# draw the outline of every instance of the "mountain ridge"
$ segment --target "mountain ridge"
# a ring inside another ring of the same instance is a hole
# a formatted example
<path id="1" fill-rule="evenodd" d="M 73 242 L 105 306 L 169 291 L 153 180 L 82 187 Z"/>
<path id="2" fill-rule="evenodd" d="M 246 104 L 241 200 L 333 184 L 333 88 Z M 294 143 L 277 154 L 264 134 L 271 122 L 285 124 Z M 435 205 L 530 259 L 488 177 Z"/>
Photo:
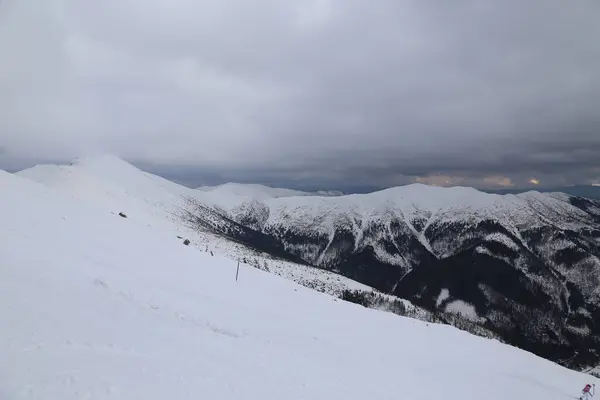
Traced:
<path id="1" fill-rule="evenodd" d="M 547 193 L 564 193 L 572 196 L 589 198 L 596 200 L 600 199 L 600 185 L 573 185 L 569 186 L 564 186 L 540 188 L 537 188 L 537 191 Z M 531 189 L 498 189 L 494 190 L 490 189 L 485 189 L 484 191 L 489 193 L 504 194 L 513 194 L 522 193 Z"/>
<path id="2" fill-rule="evenodd" d="M 238 183 L 234 182 L 229 182 L 224 184 L 213 186 L 201 186 L 195 189 L 205 192 L 212 191 L 224 191 L 239 196 L 248 196 L 258 198 L 288 197 L 301 196 L 340 196 L 344 193 L 337 191 L 332 191 L 322 190 L 311 192 L 285 188 L 280 188 L 259 184 Z"/>

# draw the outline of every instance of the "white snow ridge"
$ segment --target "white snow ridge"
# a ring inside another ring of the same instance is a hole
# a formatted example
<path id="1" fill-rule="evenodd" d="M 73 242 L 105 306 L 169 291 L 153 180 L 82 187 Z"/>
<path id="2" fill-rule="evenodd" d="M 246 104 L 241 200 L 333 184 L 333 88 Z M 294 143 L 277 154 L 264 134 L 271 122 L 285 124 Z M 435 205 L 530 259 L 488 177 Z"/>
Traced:
<path id="1" fill-rule="evenodd" d="M 285 400 L 378 399 L 408 400 L 426 398 L 446 400 L 572 399 L 592 377 L 562 367 L 524 351 L 444 325 L 430 324 L 345 302 L 270 273 L 243 266 L 236 282 L 236 260 L 186 245 L 172 233 L 178 228 L 167 218 L 176 192 L 186 189 L 149 175 L 138 181 L 138 173 L 121 164 L 119 173 L 126 188 L 86 161 L 86 167 L 60 167 L 61 172 L 43 185 L 25 177 L 43 181 L 48 167 L 15 175 L 0 171 L 0 377 L 0 399 L 122 399 L 126 400 L 203 399 Z M 128 217 L 122 219 L 117 212 L 124 211 Z M 157 193 L 156 184 L 165 190 Z M 76 180 L 66 178 L 76 173 Z"/>

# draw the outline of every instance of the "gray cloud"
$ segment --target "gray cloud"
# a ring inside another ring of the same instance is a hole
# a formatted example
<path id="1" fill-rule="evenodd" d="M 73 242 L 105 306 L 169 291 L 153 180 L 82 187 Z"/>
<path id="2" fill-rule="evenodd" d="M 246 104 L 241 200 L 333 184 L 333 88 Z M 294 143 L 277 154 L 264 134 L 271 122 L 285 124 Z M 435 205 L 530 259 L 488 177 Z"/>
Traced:
<path id="1" fill-rule="evenodd" d="M 107 0 L 87 3 L 75 0 L 4 0 L 0 9 L 0 145 L 6 152 L 0 159 L 68 159 L 90 152 L 110 152 L 140 163 L 154 162 L 155 169 L 189 181 L 222 179 L 300 185 L 384 186 L 421 180 L 490 186 L 525 185 L 533 177 L 545 184 L 585 183 L 600 179 L 600 115 L 597 111 L 600 95 L 600 3 L 593 1 L 566 2 L 562 0 L 425 2 L 416 0 L 367 2 L 354 0 L 277 1 Z"/>

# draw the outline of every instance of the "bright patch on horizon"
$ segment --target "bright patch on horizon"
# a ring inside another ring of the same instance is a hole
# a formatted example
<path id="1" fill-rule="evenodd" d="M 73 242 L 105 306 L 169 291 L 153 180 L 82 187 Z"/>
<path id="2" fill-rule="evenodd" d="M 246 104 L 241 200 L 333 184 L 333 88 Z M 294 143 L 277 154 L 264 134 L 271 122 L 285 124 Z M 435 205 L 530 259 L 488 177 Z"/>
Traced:
<path id="1" fill-rule="evenodd" d="M 490 176 L 483 178 L 483 182 L 486 186 L 507 187 L 512 187 L 515 185 L 514 184 L 509 177 L 501 176 Z"/>
<path id="2" fill-rule="evenodd" d="M 529 183 L 536 185 L 540 184 L 540 181 L 537 179 L 536 179 L 533 178 L 529 180 Z"/>
<path id="3" fill-rule="evenodd" d="M 429 175 L 431 176 L 417 177 L 415 178 L 415 182 L 433 186 L 443 187 L 447 187 L 461 184 L 464 180 L 464 178 L 445 175 Z"/>

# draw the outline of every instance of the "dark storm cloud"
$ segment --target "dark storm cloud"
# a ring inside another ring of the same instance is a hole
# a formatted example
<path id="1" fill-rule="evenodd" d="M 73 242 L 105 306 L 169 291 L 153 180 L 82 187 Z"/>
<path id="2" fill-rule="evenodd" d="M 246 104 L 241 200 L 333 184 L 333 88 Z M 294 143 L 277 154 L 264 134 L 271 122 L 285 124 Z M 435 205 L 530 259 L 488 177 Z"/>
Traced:
<path id="1" fill-rule="evenodd" d="M 106 0 L 101 2 L 8 0 L 0 9 L 0 143 L 12 157 L 71 158 L 89 152 L 106 151 L 140 163 L 152 162 L 156 169 L 187 182 L 230 180 L 301 185 L 384 186 L 415 181 L 486 186 L 522 185 L 534 178 L 548 184 L 590 182 L 600 179 L 598 155 L 600 150 L 600 4 L 596 1 L 470 1 L 438 2 L 383 0 L 375 2 L 344 0 L 279 1 Z"/>

